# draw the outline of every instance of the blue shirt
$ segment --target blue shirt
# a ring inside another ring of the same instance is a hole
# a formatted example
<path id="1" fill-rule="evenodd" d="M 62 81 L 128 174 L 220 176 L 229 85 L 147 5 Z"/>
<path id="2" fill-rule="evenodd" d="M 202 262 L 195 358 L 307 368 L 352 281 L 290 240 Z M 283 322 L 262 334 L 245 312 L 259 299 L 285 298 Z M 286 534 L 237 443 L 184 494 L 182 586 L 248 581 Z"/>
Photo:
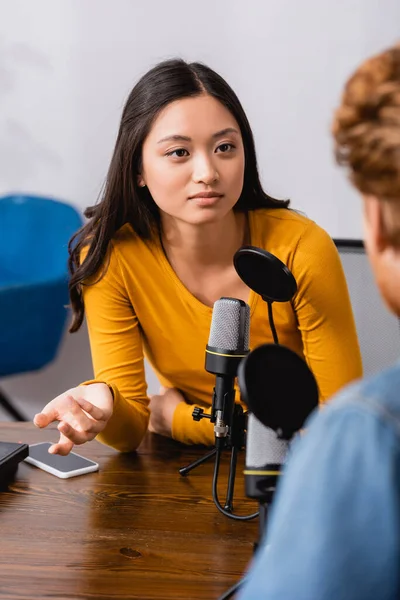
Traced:
<path id="1" fill-rule="evenodd" d="M 378 375 L 350 386 L 309 420 L 306 433 L 293 444 L 291 455 L 274 499 L 267 533 L 251 566 L 239 600 L 400 600 L 400 363 Z"/>

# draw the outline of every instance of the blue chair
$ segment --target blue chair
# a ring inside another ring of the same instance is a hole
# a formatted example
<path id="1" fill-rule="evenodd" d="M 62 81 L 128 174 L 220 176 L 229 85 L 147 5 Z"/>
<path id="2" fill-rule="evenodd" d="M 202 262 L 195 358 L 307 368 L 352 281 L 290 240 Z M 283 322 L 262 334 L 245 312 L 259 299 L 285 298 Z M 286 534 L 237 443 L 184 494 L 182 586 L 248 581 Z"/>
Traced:
<path id="1" fill-rule="evenodd" d="M 24 373 L 42 368 L 54 359 L 59 347 L 68 314 L 68 242 L 71 236 L 82 224 L 81 216 L 72 206 L 54 199 L 24 195 L 11 195 L 0 198 L 0 377 Z M 5 394 L 0 389 L 0 404 L 15 420 L 26 420 Z"/>

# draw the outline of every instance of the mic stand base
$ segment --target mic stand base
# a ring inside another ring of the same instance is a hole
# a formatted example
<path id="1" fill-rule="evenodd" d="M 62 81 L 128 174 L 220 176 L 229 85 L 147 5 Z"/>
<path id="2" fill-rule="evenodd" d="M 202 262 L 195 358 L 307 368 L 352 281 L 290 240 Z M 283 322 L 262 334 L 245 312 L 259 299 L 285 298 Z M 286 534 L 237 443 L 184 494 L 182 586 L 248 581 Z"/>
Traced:
<path id="1" fill-rule="evenodd" d="M 211 459 L 216 454 L 217 450 L 215 447 L 214 449 L 199 459 L 198 459 L 185 467 L 180 468 L 178 473 L 182 476 L 186 476 L 193 469 L 207 461 Z"/>

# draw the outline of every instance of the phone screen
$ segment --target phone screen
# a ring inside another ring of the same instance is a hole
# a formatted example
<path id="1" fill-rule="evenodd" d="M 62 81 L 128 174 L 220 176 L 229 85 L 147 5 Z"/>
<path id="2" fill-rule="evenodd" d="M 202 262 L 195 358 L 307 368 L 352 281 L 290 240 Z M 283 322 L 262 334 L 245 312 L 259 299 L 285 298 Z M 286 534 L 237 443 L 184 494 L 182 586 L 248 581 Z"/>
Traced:
<path id="1" fill-rule="evenodd" d="M 57 454 L 49 454 L 48 450 L 52 444 L 47 442 L 45 443 L 40 443 L 29 446 L 29 457 L 31 457 L 62 472 L 66 473 L 90 466 L 96 464 L 92 461 L 76 454 L 72 452 L 66 456 L 62 456 Z"/>

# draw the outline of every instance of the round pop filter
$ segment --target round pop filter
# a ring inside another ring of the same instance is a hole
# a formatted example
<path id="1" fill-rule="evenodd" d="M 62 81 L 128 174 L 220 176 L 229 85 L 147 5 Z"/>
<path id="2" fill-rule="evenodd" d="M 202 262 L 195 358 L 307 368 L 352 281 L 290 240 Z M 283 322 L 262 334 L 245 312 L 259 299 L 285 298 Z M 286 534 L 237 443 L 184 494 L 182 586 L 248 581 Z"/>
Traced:
<path id="1" fill-rule="evenodd" d="M 287 347 L 275 344 L 265 344 L 258 347 L 247 355 L 240 363 L 238 371 L 238 380 L 242 398 L 256 418 L 265 426 L 277 431 L 282 438 L 289 439 L 302 427 L 307 417 L 318 404 L 318 387 L 313 374 L 304 360 Z"/>
<path id="2" fill-rule="evenodd" d="M 269 301 L 285 302 L 291 300 L 297 290 L 296 280 L 291 272 L 283 262 L 275 256 L 267 251 L 253 246 L 243 246 L 234 254 L 234 265 L 238 274 L 248 287 L 263 297 L 264 300 Z"/>

